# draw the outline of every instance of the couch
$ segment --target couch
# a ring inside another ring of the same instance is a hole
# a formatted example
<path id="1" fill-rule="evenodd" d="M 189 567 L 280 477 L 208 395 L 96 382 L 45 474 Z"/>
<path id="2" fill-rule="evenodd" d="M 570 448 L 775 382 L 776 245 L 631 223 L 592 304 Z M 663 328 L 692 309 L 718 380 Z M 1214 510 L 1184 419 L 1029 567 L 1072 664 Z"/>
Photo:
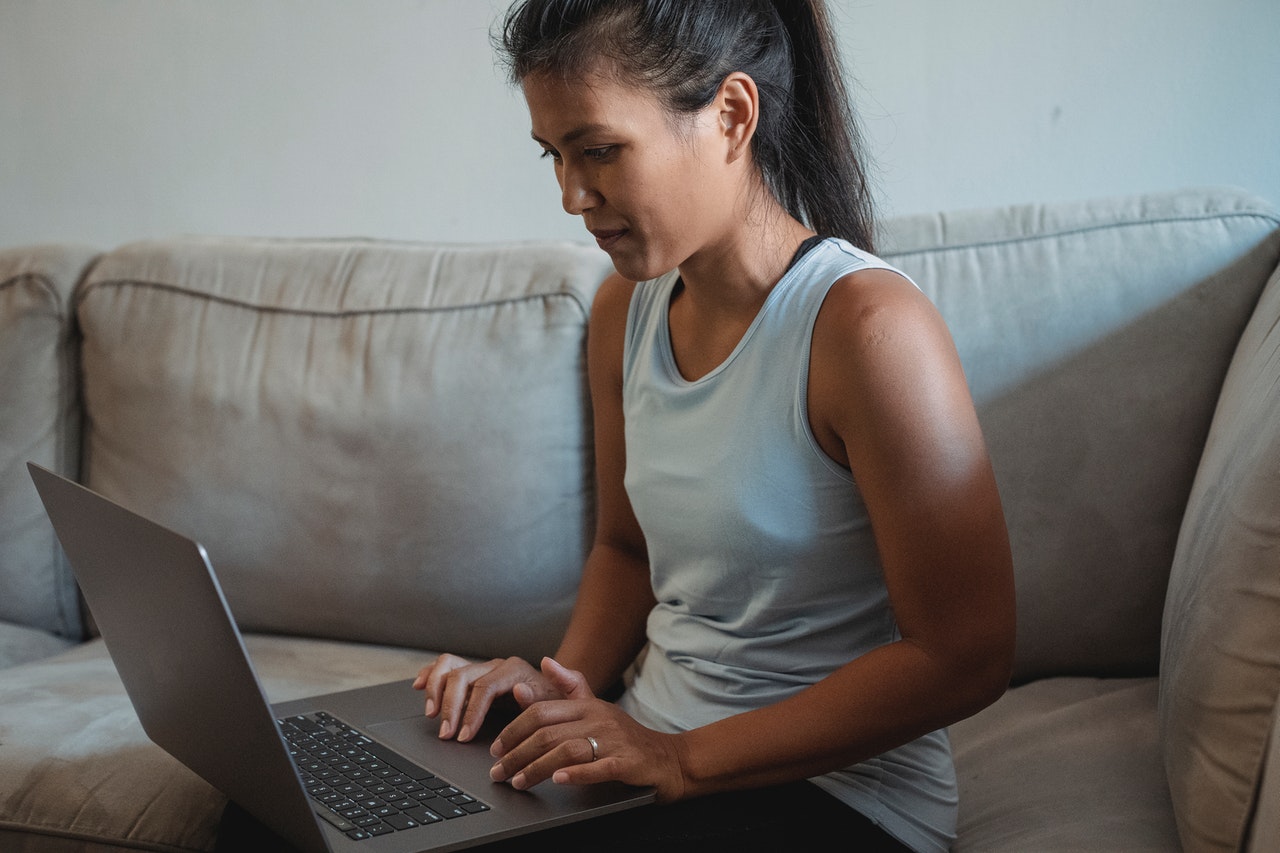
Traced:
<path id="1" fill-rule="evenodd" d="M 28 459 L 58 470 L 206 544 L 272 701 L 412 676 L 436 649 L 485 656 L 549 652 L 566 619 L 592 529 L 593 475 L 583 336 L 594 287 L 611 268 L 597 249 L 571 244 L 438 245 L 372 241 L 186 237 L 109 248 L 57 244 L 0 251 L 0 849 L 8 851 L 211 851 L 225 799 L 145 738 L 24 471 Z M 915 277 L 949 321 L 980 411 L 1008 518 L 1016 568 L 1019 625 L 1015 683 L 998 703 L 951 728 L 962 797 L 958 851 L 1280 851 L 1280 213 L 1243 191 L 1211 189 L 1081 202 L 903 217 L 884 223 L 881 253 Z"/>

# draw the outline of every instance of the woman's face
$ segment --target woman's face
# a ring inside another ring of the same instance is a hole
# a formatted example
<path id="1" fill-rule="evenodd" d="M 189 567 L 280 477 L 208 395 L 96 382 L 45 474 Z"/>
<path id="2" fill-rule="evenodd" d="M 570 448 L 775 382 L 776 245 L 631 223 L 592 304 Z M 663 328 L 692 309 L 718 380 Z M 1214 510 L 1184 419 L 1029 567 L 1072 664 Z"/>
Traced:
<path id="1" fill-rule="evenodd" d="M 549 74 L 533 74 L 522 81 L 532 121 L 532 135 L 553 161 L 565 211 L 579 216 L 623 277 L 636 281 L 647 280 L 674 269 L 724 235 L 733 222 L 733 214 L 741 192 L 740 170 L 733 167 L 719 110 L 715 104 L 701 112 L 674 118 L 648 90 L 620 83 L 608 75 L 594 74 L 571 79 Z"/>

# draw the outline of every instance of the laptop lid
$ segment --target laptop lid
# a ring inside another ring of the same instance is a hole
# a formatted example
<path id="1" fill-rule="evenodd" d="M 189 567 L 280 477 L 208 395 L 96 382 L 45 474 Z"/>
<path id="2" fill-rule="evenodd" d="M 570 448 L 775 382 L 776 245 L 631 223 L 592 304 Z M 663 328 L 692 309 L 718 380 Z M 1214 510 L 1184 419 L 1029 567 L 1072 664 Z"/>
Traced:
<path id="1" fill-rule="evenodd" d="M 429 732 L 418 698 L 405 684 L 383 684 L 272 705 L 267 701 L 205 549 L 193 540 L 161 526 L 68 479 L 29 462 L 29 470 L 121 679 L 148 737 L 297 848 L 309 853 L 342 849 L 415 851 L 456 849 L 654 801 L 654 791 L 611 783 L 583 787 L 544 785 L 526 793 L 487 781 L 492 760 L 483 742 L 442 742 Z M 320 709 L 332 711 L 400 753 L 481 796 L 494 808 L 481 819 L 465 818 L 415 836 L 352 841 L 330 826 L 320 824 L 276 724 L 277 717 Z"/>
<path id="2" fill-rule="evenodd" d="M 263 692 L 202 545 L 146 520 L 83 487 L 31 463 L 29 470 L 129 697 L 149 738 L 303 851 L 328 850 Z"/>

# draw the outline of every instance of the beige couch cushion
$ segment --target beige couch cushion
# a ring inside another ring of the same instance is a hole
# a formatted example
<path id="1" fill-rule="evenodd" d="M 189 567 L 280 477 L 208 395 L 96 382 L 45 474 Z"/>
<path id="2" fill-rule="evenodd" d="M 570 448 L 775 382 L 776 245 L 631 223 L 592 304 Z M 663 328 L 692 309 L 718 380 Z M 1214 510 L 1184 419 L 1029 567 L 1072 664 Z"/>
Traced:
<path id="1" fill-rule="evenodd" d="M 1180 851 L 1164 775 L 1156 723 L 1157 684 L 1154 678 L 1125 679 L 1058 678 L 1035 682 L 1012 690 L 984 712 L 951 728 L 960 795 L 959 841 L 955 853 L 1081 853 L 1151 853 Z"/>
<path id="2" fill-rule="evenodd" d="M 1160 715 L 1167 768 L 1180 830 L 1188 851 L 1236 850 L 1245 838 L 1280 687 L 1280 276 L 1278 272 L 1264 293 L 1237 350 L 1224 386 L 1187 511 L 1171 576 L 1164 624 Z M 1271 801 L 1262 806 L 1273 813 L 1280 805 Z"/>
<path id="3" fill-rule="evenodd" d="M 465 247 L 367 242 L 191 239 L 129 245 L 104 257 L 79 297 L 86 413 L 86 483 L 206 545 L 237 619 L 248 630 L 452 650 L 477 655 L 541 655 L 555 648 L 572 602 L 591 530 L 593 490 L 584 352 L 586 318 L 594 289 L 611 268 L 601 252 L 571 245 Z"/>
<path id="4" fill-rule="evenodd" d="M 1273 853 L 1280 848 L 1280 704 L 1274 709 L 1270 735 L 1255 800 L 1256 811 L 1249 830 L 1247 853 Z"/>
<path id="5" fill-rule="evenodd" d="M 1155 675 L 1165 588 L 1184 508 L 1222 381 L 1236 343 L 1268 277 L 1280 261 L 1280 217 L 1264 203 L 1243 193 L 1214 190 L 907 218 L 888 223 L 886 251 L 932 296 L 953 330 L 990 447 L 1009 526 L 1018 586 L 1017 672 L 1020 679 L 1059 674 Z"/>
<path id="6" fill-rule="evenodd" d="M 81 853 L 115 850 L 211 851 L 226 798 L 150 741 L 144 733 L 100 639 L 35 664 L 7 669 L 0 685 L 0 729 L 4 758 L 0 765 L 0 850 Z M 248 636 L 245 643 L 270 701 L 275 702 L 414 676 L 428 655 L 410 650 L 288 638 Z"/>
<path id="7" fill-rule="evenodd" d="M 77 246 L 37 246 L 0 252 L 0 432 L 0 620 L 78 639 L 82 630 L 76 587 L 24 466 L 31 460 L 74 477 L 80 460 L 75 364 L 70 347 L 70 292 L 97 252 Z M 25 637 L 19 649 L 18 641 L 0 643 L 0 667 L 38 649 Z"/>
<path id="8" fill-rule="evenodd" d="M 64 650 L 75 643 L 71 640 L 44 630 L 6 622 L 0 622 L 0 670 L 12 666 L 40 659 Z"/>

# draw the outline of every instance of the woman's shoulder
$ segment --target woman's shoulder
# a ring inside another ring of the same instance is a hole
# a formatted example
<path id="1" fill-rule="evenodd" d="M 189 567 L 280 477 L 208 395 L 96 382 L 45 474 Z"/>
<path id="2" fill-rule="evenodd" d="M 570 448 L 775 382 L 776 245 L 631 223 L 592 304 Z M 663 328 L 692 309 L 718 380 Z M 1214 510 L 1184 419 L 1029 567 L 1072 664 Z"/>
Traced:
<path id="1" fill-rule="evenodd" d="M 825 333 L 835 341 L 872 345 L 886 334 L 945 330 L 941 317 L 932 302 L 906 274 L 890 266 L 876 264 L 866 266 L 844 274 L 833 283 L 826 295 L 815 326 L 815 335 Z"/>
<path id="2" fill-rule="evenodd" d="M 637 284 L 614 271 L 601 283 L 594 297 L 591 312 L 590 323 L 593 328 L 606 327 L 614 327 L 621 328 L 625 323 L 631 300 Z"/>
<path id="3" fill-rule="evenodd" d="M 814 325 L 810 358 L 809 395 L 811 425 L 823 448 L 836 459 L 854 467 L 844 454 L 848 448 L 886 447 L 893 442 L 910 442 L 936 418 L 946 419 L 969 398 L 963 372 L 952 338 L 941 316 L 928 297 L 908 279 L 892 269 L 867 268 L 844 275 L 831 288 Z"/>
<path id="4" fill-rule="evenodd" d="M 958 355 L 946 323 L 933 303 L 908 277 L 892 268 L 870 267 L 850 272 L 836 281 L 829 290 L 814 325 L 811 352 L 811 382 L 832 392 L 843 390 L 835 399 L 846 399 L 853 395 L 865 401 L 919 393 L 942 376 L 957 376 Z"/>
<path id="5" fill-rule="evenodd" d="M 607 373 L 620 375 L 631 299 L 637 284 L 615 272 L 604 280 L 595 294 L 588 323 L 588 351 L 589 369 L 592 373 L 601 374 Z"/>

